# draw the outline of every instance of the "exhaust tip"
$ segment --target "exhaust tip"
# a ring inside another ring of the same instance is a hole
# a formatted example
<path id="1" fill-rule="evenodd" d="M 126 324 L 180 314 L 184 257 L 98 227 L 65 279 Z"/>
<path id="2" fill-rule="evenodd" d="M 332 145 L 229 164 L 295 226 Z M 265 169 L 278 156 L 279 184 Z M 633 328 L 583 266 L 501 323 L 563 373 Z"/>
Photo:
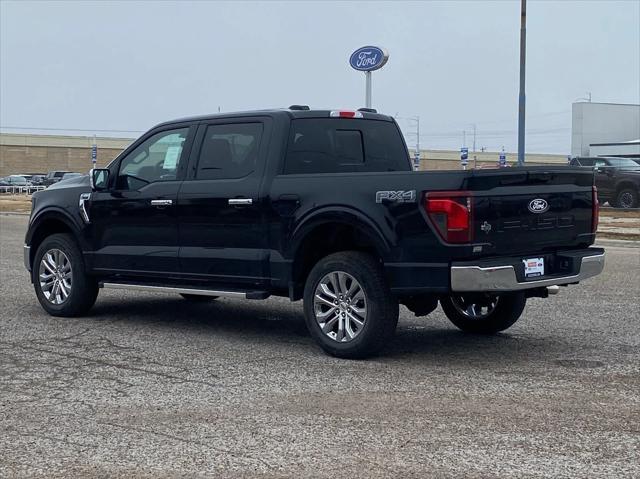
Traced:
<path id="1" fill-rule="evenodd" d="M 561 288 L 557 285 L 547 286 L 547 291 L 549 295 L 554 295 L 559 293 L 560 289 Z"/>

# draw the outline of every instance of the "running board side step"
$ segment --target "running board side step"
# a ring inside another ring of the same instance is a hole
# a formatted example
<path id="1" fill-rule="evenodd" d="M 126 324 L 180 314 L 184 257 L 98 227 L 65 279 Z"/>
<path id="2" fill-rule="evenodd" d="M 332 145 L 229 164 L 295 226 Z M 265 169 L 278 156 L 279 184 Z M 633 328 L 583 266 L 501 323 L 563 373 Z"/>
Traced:
<path id="1" fill-rule="evenodd" d="M 238 290 L 222 290 L 204 289 L 188 287 L 144 285 L 140 284 L 130 283 L 100 282 L 99 287 L 107 289 L 115 289 L 136 290 L 152 292 L 169 293 L 187 294 L 207 296 L 226 297 L 249 299 L 267 299 L 270 295 L 267 291 L 253 290 L 248 291 Z"/>

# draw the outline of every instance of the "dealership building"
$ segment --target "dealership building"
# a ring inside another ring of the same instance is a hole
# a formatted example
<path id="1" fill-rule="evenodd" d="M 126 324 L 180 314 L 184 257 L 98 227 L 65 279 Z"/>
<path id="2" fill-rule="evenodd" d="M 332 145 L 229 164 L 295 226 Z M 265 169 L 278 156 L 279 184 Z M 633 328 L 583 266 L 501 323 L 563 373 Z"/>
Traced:
<path id="1" fill-rule="evenodd" d="M 85 172 L 91 168 L 92 144 L 97 143 L 97 166 L 104 166 L 135 140 L 131 138 L 97 138 L 86 136 L 46 135 L 32 134 L 0 133 L 0 177 L 12 174 L 46 173 L 53 170 Z M 640 158 L 640 105 L 584 102 L 579 102 L 572 105 L 571 156 L 616 156 Z M 460 152 L 456 150 L 420 149 L 420 170 L 460 169 Z M 468 168 L 496 167 L 500 152 L 470 152 Z M 526 153 L 525 162 L 530 165 L 557 164 L 567 164 L 567 155 Z M 506 153 L 507 163 L 513 165 L 517 159 L 517 153 Z M 413 159 L 415 152 L 409 151 Z"/>
<path id="2" fill-rule="evenodd" d="M 94 137 L 1 133 L 0 138 L 0 177 L 12 174 L 23 174 L 46 173 L 53 170 L 80 172 L 86 172 L 92 167 L 91 156 Z M 456 150 L 421 149 L 420 170 L 460 169 L 460 152 Z M 117 156 L 120 152 L 135 140 L 131 138 L 99 138 L 95 139 L 97 146 L 97 166 L 104 166 Z M 496 167 L 500 152 L 469 152 L 469 168 Z M 531 164 L 566 164 L 567 155 L 539 154 L 531 153 L 526 155 L 526 163 Z M 517 159 L 517 153 L 506 153 L 508 164 L 514 164 Z M 414 153 L 411 149 L 410 154 L 413 159 Z"/>
<path id="3" fill-rule="evenodd" d="M 640 158 L 640 105 L 634 104 L 625 104 L 582 102 L 572 104 L 572 131 L 571 156 L 614 156 Z"/>

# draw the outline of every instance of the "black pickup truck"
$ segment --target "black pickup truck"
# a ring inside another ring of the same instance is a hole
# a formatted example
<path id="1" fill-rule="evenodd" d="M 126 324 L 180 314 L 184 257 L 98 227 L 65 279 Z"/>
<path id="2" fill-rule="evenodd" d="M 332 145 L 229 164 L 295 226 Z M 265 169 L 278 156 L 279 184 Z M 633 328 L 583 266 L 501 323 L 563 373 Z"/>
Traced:
<path id="1" fill-rule="evenodd" d="M 638 208 L 640 204 L 640 165 L 630 158 L 605 157 L 573 157 L 570 162 L 570 166 L 588 167 L 593 169 L 595 176 L 595 184 L 598 190 L 599 198 L 602 203 L 609 202 L 611 206 L 622 208 Z"/>
<path id="2" fill-rule="evenodd" d="M 188 300 L 208 300 L 221 296 L 260 299 L 275 295 L 304 300 L 304 316 L 311 335 L 327 353 L 348 358 L 364 357 L 380 350 L 394 335 L 401 303 L 420 316 L 430 314 L 439 302 L 448 318 L 463 331 L 492 334 L 510 327 L 521 316 L 527 297 L 542 297 L 602 272 L 605 250 L 592 247 L 599 217 L 592 172 L 580 168 L 540 167 L 466 171 L 413 171 L 405 143 L 394 118 L 370 111 L 315 111 L 299 106 L 286 109 L 196 117 L 163 123 L 143 135 L 104 169 L 94 169 L 88 177 L 70 179 L 33 195 L 33 207 L 23 257 L 41 306 L 53 316 L 74 316 L 89 312 L 101 287 L 176 293 Z"/>

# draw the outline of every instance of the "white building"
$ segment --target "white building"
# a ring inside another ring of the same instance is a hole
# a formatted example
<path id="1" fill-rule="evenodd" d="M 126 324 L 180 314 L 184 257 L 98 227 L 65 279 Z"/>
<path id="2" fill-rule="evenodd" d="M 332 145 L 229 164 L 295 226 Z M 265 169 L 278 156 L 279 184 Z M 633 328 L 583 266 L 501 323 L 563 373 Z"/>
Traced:
<path id="1" fill-rule="evenodd" d="M 624 104 L 580 102 L 572 104 L 572 137 L 571 156 L 640 156 L 640 105 L 632 104 Z"/>

